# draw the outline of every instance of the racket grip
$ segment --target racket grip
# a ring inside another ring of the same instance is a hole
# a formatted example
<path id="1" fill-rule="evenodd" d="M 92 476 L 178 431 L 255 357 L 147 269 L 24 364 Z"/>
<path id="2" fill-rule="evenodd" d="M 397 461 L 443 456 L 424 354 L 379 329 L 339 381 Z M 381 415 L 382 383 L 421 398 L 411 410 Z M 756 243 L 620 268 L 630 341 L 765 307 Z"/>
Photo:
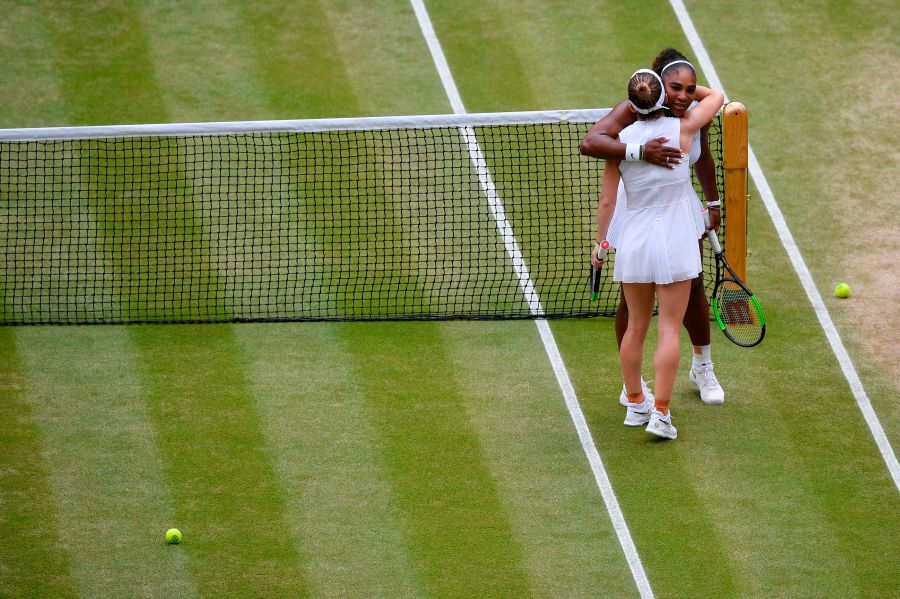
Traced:
<path id="1" fill-rule="evenodd" d="M 710 242 L 712 248 L 715 254 L 722 254 L 722 249 L 717 235 L 714 230 L 707 231 L 707 236 Z"/>
<path id="2" fill-rule="evenodd" d="M 714 229 L 709 229 L 706 233 L 709 240 L 714 253 L 717 254 L 722 254 L 722 249 L 717 234 Z M 705 223 L 708 228 L 710 222 L 708 210 L 704 209 L 702 212 L 703 214 Z"/>
<path id="3" fill-rule="evenodd" d="M 601 277 L 600 276 L 600 270 L 596 268 L 592 267 L 591 270 L 590 286 L 591 292 L 590 297 L 590 301 L 593 302 L 597 301 L 599 297 L 599 290 Z"/>
<path id="4" fill-rule="evenodd" d="M 599 292 L 601 280 L 600 273 L 600 269 L 594 268 L 592 264 L 590 277 L 591 297 L 591 301 L 594 302 L 599 298 Z M 605 261 L 607 257 L 609 245 L 609 241 L 603 240 L 602 242 L 598 242 L 599 247 L 597 251 L 598 260 Z"/>

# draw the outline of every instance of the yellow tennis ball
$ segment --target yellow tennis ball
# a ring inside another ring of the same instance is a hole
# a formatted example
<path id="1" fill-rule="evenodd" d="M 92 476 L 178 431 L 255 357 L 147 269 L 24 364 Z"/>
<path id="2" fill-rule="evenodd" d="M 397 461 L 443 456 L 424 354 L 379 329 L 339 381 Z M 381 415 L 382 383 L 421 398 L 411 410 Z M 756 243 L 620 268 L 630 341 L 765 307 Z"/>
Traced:
<path id="1" fill-rule="evenodd" d="M 176 528 L 170 528 L 165 534 L 165 538 L 167 543 L 172 544 L 177 544 L 181 542 L 182 538 L 182 533 Z"/>
<path id="2" fill-rule="evenodd" d="M 849 297 L 851 291 L 849 286 L 845 283 L 839 283 L 835 288 L 834 293 L 837 298 L 845 298 Z"/>

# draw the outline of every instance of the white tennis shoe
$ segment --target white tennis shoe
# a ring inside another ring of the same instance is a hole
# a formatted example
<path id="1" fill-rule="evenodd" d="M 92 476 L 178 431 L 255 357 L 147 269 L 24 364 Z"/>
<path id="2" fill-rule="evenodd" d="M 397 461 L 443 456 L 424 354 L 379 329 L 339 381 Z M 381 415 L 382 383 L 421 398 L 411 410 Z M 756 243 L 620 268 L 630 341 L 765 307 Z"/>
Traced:
<path id="1" fill-rule="evenodd" d="M 627 426 L 641 426 L 645 424 L 650 420 L 654 405 L 653 397 L 645 395 L 643 403 L 637 404 L 629 403 L 627 408 L 626 417 L 623 423 Z"/>
<path id="2" fill-rule="evenodd" d="M 722 404 L 724 401 L 724 391 L 717 380 L 713 370 L 713 363 L 709 362 L 691 368 L 688 374 L 688 378 L 693 385 L 699 389 L 701 400 L 707 404 Z"/>
<path id="3" fill-rule="evenodd" d="M 654 396 L 646 381 L 641 377 L 641 386 L 644 397 L 649 399 L 652 406 L 654 401 Z M 623 385 L 619 400 L 620 404 L 624 407 L 628 407 L 629 403 L 627 397 L 625 386 Z"/>
<path id="4" fill-rule="evenodd" d="M 646 430 L 646 432 L 665 439 L 677 439 L 677 429 L 672 425 L 671 418 L 671 411 L 666 416 L 653 408 Z"/>

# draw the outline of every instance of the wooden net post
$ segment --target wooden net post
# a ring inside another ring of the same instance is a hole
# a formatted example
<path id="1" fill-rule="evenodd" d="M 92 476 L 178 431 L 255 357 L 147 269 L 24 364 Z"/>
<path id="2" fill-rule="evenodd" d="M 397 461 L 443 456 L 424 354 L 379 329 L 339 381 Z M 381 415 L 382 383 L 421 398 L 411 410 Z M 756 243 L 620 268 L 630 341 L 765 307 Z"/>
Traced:
<path id="1" fill-rule="evenodd" d="M 727 232 L 725 236 L 725 256 L 737 275 L 746 282 L 747 232 L 747 204 L 748 194 L 747 179 L 748 157 L 748 113 L 746 108 L 741 102 L 730 102 L 725 107 L 723 117 L 723 157 L 725 181 L 725 217 L 727 221 Z"/>

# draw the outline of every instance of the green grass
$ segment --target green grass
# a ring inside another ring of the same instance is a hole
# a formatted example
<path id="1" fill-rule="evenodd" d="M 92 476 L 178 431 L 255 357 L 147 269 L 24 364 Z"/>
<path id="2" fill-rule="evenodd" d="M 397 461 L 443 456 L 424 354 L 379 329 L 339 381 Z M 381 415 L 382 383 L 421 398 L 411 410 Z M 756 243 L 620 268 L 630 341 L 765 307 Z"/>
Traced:
<path id="1" fill-rule="evenodd" d="M 634 596 L 638 595 L 533 324 L 464 322 L 0 328 L 0 407 L 0 597 L 117 596 Z M 611 320 L 554 321 L 551 325 L 654 591 L 658 597 L 894 597 L 900 592 L 898 494 L 761 203 L 750 201 L 750 277 L 770 323 L 766 341 L 758 349 L 739 350 L 714 332 L 714 359 L 728 397 L 724 407 L 704 407 L 680 373 L 672 403 L 680 438 L 659 444 L 621 425 L 618 370 Z M 7 75 L 0 87 L 0 124 L 8 127 L 450 112 L 410 7 L 402 2 L 335 2 L 257 3 L 252 11 L 234 3 L 30 3 L 8 7 L 0 32 L 0 55 Z M 899 10 L 890 2 L 766 4 L 740 15 L 726 2 L 689 2 L 689 9 L 731 96 L 750 106 L 752 143 L 820 288 L 851 277 L 856 305 L 827 300 L 894 448 L 900 441 L 897 382 L 881 358 L 884 336 L 853 310 L 883 296 L 866 262 L 895 247 L 891 178 L 898 130 L 887 117 L 876 126 L 869 118 L 891 107 L 890 85 Z M 468 111 L 609 106 L 619 99 L 624 78 L 666 44 L 689 50 L 668 3 L 463 1 L 428 5 Z M 174 525 L 186 535 L 181 546 L 165 546 L 162 533 Z"/>
<path id="2" fill-rule="evenodd" d="M 27 592 L 40 596 L 62 596 L 74 594 L 74 586 L 70 577 L 70 562 L 67 555 L 59 546 L 60 531 L 58 521 L 59 516 L 47 472 L 48 464 L 42 451 L 43 437 L 34 419 L 33 411 L 27 400 L 25 384 L 27 373 L 16 350 L 12 329 L 4 329 L 0 335 L 4 365 L 0 380 L 6 425 L 0 431 L 0 488 L 3 492 L 3 501 L 0 505 L 0 525 L 3 531 L 3 592 L 8 593 L 14 590 L 23 595 Z M 32 576 L 27 588 L 25 574 L 35 572 L 39 563 L 41 568 L 41 576 Z"/>
<path id="3" fill-rule="evenodd" d="M 40 459 L 45 464 L 42 484 L 49 488 L 44 525 L 54 523 L 58 534 L 45 545 L 66 557 L 59 570 L 59 559 L 49 562 L 47 570 L 42 562 L 26 563 L 3 576 L 3 594 L 11 596 L 29 596 L 29 585 L 58 580 L 84 595 L 109 596 L 127 588 L 130 595 L 153 596 L 160 581 L 173 578 L 166 584 L 176 592 L 191 588 L 185 555 L 162 550 L 164 529 L 175 519 L 156 430 L 148 421 L 149 414 L 125 329 L 85 328 L 64 330 L 39 327 L 15 330 L 16 354 L 24 372 L 21 384 L 35 434 L 30 442 L 40 444 L 32 459 Z M 16 544 L 4 547 L 4 555 L 16 556 Z M 76 592 L 63 590 L 45 596 L 68 596 Z"/>

